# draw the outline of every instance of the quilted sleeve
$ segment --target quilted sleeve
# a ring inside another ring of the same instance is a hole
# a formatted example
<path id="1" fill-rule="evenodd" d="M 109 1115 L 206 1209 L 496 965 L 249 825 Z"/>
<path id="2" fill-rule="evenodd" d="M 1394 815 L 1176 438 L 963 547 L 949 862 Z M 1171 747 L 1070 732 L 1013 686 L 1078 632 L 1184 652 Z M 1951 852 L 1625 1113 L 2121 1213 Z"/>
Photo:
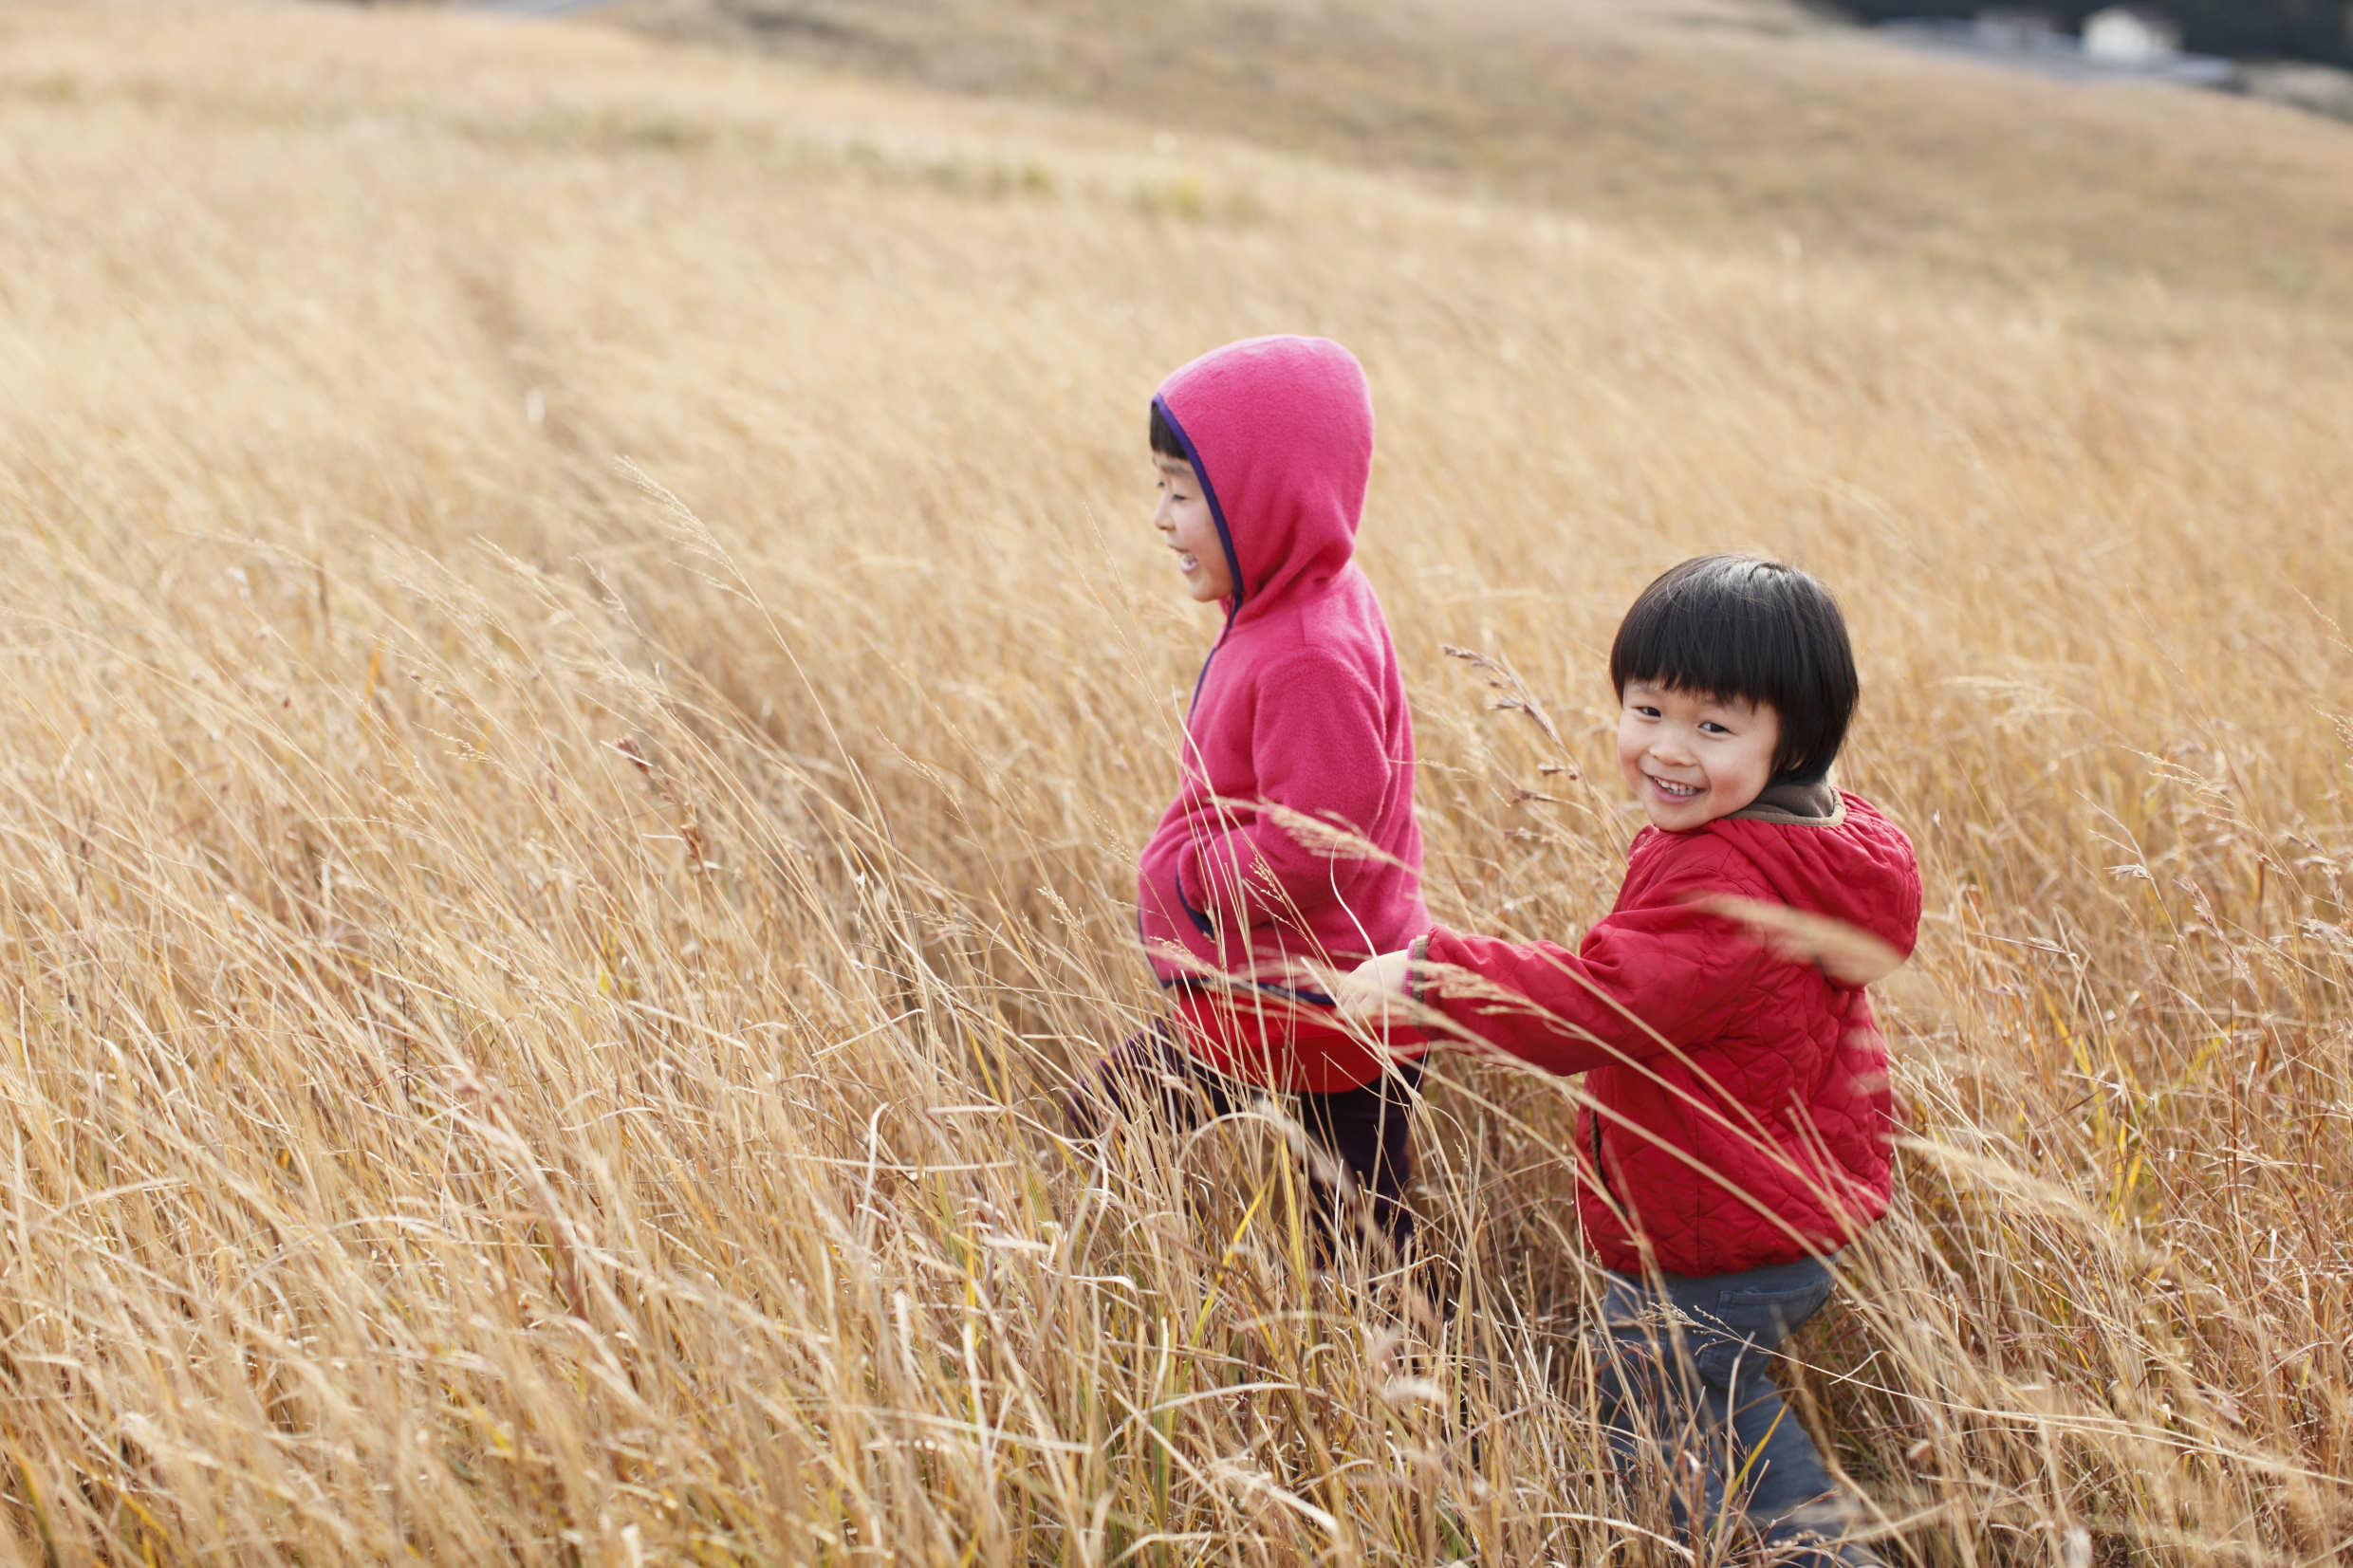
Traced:
<path id="1" fill-rule="evenodd" d="M 1524 946 L 1438 929 L 1430 939 L 1424 999 L 1465 1033 L 1547 1071 L 1564 1075 L 1646 1058 L 1720 1034 L 1752 993 L 1770 956 L 1730 923 L 1695 906 L 1714 894 L 1769 900 L 1771 895 L 1745 859 L 1712 838 L 1668 839 L 1631 871 L 1617 908 L 1589 932 L 1575 952 L 1545 941 Z"/>

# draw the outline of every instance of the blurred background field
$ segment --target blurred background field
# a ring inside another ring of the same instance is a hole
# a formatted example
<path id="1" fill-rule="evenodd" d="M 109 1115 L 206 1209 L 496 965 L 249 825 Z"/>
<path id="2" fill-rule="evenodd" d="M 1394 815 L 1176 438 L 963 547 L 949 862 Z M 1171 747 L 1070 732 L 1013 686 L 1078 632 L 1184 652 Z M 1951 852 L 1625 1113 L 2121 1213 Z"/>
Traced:
<path id="1" fill-rule="evenodd" d="M 249 4 L 0 8 L 0 647 L 5 653 L 0 1321 L 2 1550 L 28 1562 L 1686 1562 L 1659 1495 L 1597 1474 L 1566 1163 L 1570 1087 L 1456 1060 L 1436 1075 L 1421 1203 L 1464 1283 L 1448 1323 L 1306 1266 L 1277 1118 L 1098 1151 L 1062 1140 L 1049 1091 L 1155 1005 L 1132 936 L 1132 857 L 1171 788 L 1181 704 L 1215 622 L 1184 602 L 1151 529 L 1142 409 L 1165 371 L 1228 338 L 1288 329 L 1338 336 L 1367 363 L 1382 430 L 1362 556 L 1387 603 L 1417 711 L 1433 905 L 1450 924 L 1566 939 L 1606 909 L 1629 824 L 1611 781 L 1603 652 L 1631 593 L 1687 553 L 1755 547 L 1822 572 L 1845 600 L 1867 684 L 1845 777 L 1914 833 L 1930 880 L 1924 947 L 1882 1003 L 1913 1115 L 1899 1213 L 1849 1256 L 1859 1290 L 1803 1343 L 1805 1401 L 1908 1563 L 2328 1563 L 2353 1542 L 2353 1028 L 2347 692 L 2353 655 L 2353 128 L 2218 95 L 2084 90 L 1907 57 L 1767 4 L 876 4 L 788 57 L 741 48 L 743 16 L 635 0 L 605 21 L 520 26 L 434 10 Z"/>

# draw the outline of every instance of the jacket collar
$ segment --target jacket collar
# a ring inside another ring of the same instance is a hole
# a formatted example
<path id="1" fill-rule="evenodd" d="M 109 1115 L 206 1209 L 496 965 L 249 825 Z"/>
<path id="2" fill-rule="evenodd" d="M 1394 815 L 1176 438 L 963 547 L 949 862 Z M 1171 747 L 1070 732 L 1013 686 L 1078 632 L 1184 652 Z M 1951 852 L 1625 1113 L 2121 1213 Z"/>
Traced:
<path id="1" fill-rule="evenodd" d="M 1837 827 L 1846 815 L 1843 797 L 1825 780 L 1809 784 L 1785 783 L 1769 785 L 1749 806 L 1729 815 L 1732 820 L 1756 821 L 1794 826 Z"/>

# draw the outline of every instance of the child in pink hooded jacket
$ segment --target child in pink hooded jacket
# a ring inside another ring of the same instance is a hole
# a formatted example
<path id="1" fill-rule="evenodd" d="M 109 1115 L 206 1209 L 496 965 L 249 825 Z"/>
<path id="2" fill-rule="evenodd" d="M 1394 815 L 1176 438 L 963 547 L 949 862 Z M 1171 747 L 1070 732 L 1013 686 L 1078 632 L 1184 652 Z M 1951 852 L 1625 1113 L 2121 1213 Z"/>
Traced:
<path id="1" fill-rule="evenodd" d="M 1271 336 L 1230 344 L 1179 368 L 1153 399 L 1152 439 L 1163 477 L 1158 524 L 1176 550 L 1195 599 L 1223 600 L 1227 621 L 1199 675 L 1185 728 L 1179 790 L 1139 858 L 1139 928 L 1152 967 L 1170 996 L 1175 1027 L 1146 1031 L 1102 1065 L 1103 1085 L 1115 1101 L 1131 1104 L 1137 1084 L 1182 1085 L 1221 1115 L 1261 1089 L 1293 1094 L 1302 1122 L 1370 1199 L 1376 1223 L 1396 1242 L 1405 1237 L 1406 1105 L 1419 1064 L 1389 1061 L 1338 1025 L 1315 971 L 1344 971 L 1428 929 L 1419 885 L 1421 842 L 1414 813 L 1415 742 L 1396 654 L 1374 588 L 1351 559 L 1370 470 L 1375 425 L 1362 369 L 1345 348 L 1323 339 Z M 1338 1194 L 1318 1181 L 1319 1212 L 1328 1223 Z"/>

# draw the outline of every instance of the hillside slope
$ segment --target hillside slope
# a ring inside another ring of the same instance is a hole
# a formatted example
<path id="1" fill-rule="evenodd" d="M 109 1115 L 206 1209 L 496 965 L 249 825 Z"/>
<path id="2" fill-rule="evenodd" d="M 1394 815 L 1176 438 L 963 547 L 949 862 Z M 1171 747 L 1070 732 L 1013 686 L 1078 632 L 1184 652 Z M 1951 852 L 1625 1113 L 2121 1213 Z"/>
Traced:
<path id="1" fill-rule="evenodd" d="M 2084 88 L 1955 62 L 1924 60 L 1770 0 L 629 0 L 598 15 L 660 34 L 759 49 L 964 92 L 1095 107 L 1176 132 L 1197 130 L 1520 195 L 1580 215 L 1714 243 L 1803 245 L 2030 287 L 2139 278 L 2344 308 L 2353 296 L 2353 128 L 2217 94 L 2169 89 Z"/>

